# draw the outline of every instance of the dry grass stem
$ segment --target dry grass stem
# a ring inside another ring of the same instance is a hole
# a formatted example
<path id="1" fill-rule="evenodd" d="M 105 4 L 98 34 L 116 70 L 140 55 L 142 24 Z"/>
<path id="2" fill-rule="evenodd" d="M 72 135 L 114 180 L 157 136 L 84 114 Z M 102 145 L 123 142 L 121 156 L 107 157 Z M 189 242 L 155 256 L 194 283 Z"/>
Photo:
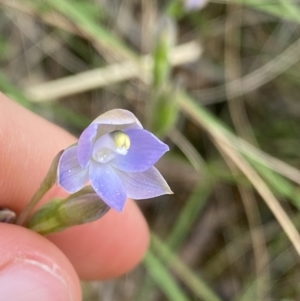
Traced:
<path id="1" fill-rule="evenodd" d="M 258 206 L 257 201 L 252 190 L 246 188 L 239 184 L 237 187 L 240 193 L 241 197 L 245 210 L 250 230 L 249 231 L 252 244 L 255 262 L 255 266 L 257 283 L 257 300 L 265 300 L 270 291 L 270 279 L 271 281 L 270 269 L 268 268 L 270 260 L 267 246 L 267 242 L 265 234 L 265 229 L 261 220 L 260 213 Z M 227 155 L 217 142 L 216 145 L 233 174 L 236 179 L 241 176 L 240 172 L 234 163 Z"/>
<path id="2" fill-rule="evenodd" d="M 232 97 L 238 97 L 253 91 L 257 89 L 275 78 L 284 72 L 300 60 L 300 56 L 299 52 L 300 46 L 300 38 L 290 46 L 284 51 L 277 56 L 272 60 L 261 67 L 243 77 L 243 78 L 234 80 L 229 83 L 225 85 L 219 86 L 215 88 L 211 88 L 198 91 L 197 94 L 203 103 L 208 104 L 219 102 L 224 100 L 224 98 L 226 91 L 231 93 Z"/>
<path id="3" fill-rule="evenodd" d="M 241 27 L 243 15 L 243 10 L 238 6 L 229 4 L 227 7 L 228 12 L 225 24 L 225 46 L 224 50 L 225 70 L 225 82 L 228 83 L 241 78 L 241 60 L 240 56 L 241 38 Z M 228 89 L 228 84 L 226 84 L 226 93 L 230 114 L 236 130 L 240 137 L 255 144 L 256 140 L 250 123 L 247 115 L 243 98 L 232 95 L 232 90 Z"/>
<path id="4" fill-rule="evenodd" d="M 237 184 L 245 210 L 249 226 L 253 249 L 255 264 L 257 282 L 257 292 L 256 296 L 257 300 L 265 300 L 268 296 L 270 292 L 270 270 L 268 269 L 269 261 L 269 255 L 265 236 L 260 214 L 256 199 L 252 190 L 246 188 L 241 185 Z M 229 4 L 227 7 L 227 16 L 225 26 L 225 76 L 226 82 L 228 82 L 241 78 L 241 61 L 240 57 L 241 35 L 241 23 L 243 16 L 243 8 L 238 6 Z M 235 128 L 240 137 L 252 142 L 256 142 L 254 134 L 246 112 L 244 101 L 242 97 L 232 97 L 232 91 L 226 89 L 229 110 Z M 240 172 L 230 159 L 226 161 L 236 179 L 240 176 Z M 262 229 L 259 231 L 254 231 L 254 229 Z M 259 276 L 264 274 L 263 279 Z M 223 158 L 227 159 L 226 154 Z M 220 153 L 223 153 L 222 148 Z"/>
<path id="5" fill-rule="evenodd" d="M 236 146 L 234 141 L 232 141 L 233 135 L 228 135 L 214 126 L 206 120 L 202 120 L 198 115 L 197 110 L 195 110 L 194 104 L 190 103 L 189 99 L 182 94 L 179 100 L 179 104 L 183 111 L 208 132 L 220 147 L 235 164 L 246 176 L 262 197 L 276 218 L 300 256 L 300 237 L 298 232 L 288 216 L 279 203 L 266 184 L 251 166 L 235 149 Z"/>
<path id="6" fill-rule="evenodd" d="M 45 83 L 27 88 L 25 92 L 30 99 L 35 102 L 40 102 L 54 100 L 79 93 L 113 84 L 134 78 L 138 78 L 147 83 L 151 83 L 150 70 L 152 69 L 153 63 L 151 55 L 141 56 L 140 65 L 132 61 L 127 61 L 120 63 L 110 65 L 106 67 L 80 73 L 75 75 L 52 81 L 49 81 Z M 171 64 L 174 66 L 182 65 L 196 61 L 202 53 L 202 48 L 198 43 L 193 41 L 176 47 L 172 50 L 170 57 Z"/>
<path id="7" fill-rule="evenodd" d="M 181 93 L 180 97 L 178 97 L 179 105 L 184 113 L 190 117 L 198 124 L 199 124 L 205 128 L 209 127 L 217 132 L 221 132 L 220 139 L 224 139 L 224 141 L 230 142 L 230 145 L 241 153 L 252 159 L 254 161 L 268 168 L 281 174 L 296 183 L 300 184 L 300 171 L 286 163 L 270 155 L 259 149 L 225 129 L 220 129 L 220 127 L 217 127 L 213 124 L 207 122 L 209 121 L 200 120 L 198 115 L 195 106 L 185 94 Z"/>
<path id="8" fill-rule="evenodd" d="M 215 133 L 211 133 L 215 141 L 218 145 L 223 151 L 241 171 L 245 175 L 261 196 L 266 203 L 269 208 L 274 215 L 281 226 L 290 240 L 299 256 L 300 256 L 300 236 L 297 230 L 286 213 L 281 206 L 279 202 L 262 179 L 245 159 L 239 154 L 227 143 L 223 143 L 223 139 L 219 140 L 217 135 Z"/>
<path id="9" fill-rule="evenodd" d="M 261 164 L 275 171 L 293 181 L 296 183 L 300 184 L 300 171 L 292 166 L 274 157 L 255 147 L 244 140 L 238 137 L 234 137 L 234 141 L 231 145 L 240 152 L 248 156 L 253 158 L 255 154 L 255 160 Z"/>
<path id="10" fill-rule="evenodd" d="M 181 151 L 182 151 L 196 171 L 200 174 L 202 173 L 206 165 L 204 160 L 199 153 L 191 143 L 180 131 L 175 128 L 173 129 L 168 134 L 169 139 L 170 138 L 172 142 L 176 144 Z"/>

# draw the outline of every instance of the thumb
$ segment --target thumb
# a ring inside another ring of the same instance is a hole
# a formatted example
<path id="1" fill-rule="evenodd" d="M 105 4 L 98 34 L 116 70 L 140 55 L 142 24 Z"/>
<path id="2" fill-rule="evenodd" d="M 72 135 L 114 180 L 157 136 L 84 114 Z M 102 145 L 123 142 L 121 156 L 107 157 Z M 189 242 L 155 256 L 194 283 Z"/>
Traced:
<path id="1" fill-rule="evenodd" d="M 0 282 L 1 300 L 12 301 L 33 301 L 37 300 L 50 301 L 69 301 L 67 300 L 77 301 L 81 300 L 81 294 L 79 280 L 73 268 L 61 251 L 50 242 L 44 238 L 24 228 L 7 224 L 0 224 Z"/>

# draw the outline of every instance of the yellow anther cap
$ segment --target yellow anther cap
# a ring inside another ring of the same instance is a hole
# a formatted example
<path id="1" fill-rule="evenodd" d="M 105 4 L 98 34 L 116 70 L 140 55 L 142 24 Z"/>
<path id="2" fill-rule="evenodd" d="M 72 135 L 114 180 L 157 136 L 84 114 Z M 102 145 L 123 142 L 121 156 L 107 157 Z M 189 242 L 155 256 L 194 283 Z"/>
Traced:
<path id="1" fill-rule="evenodd" d="M 125 132 L 117 130 L 111 133 L 111 134 L 116 145 L 119 150 L 128 150 L 130 147 L 130 139 L 128 135 Z"/>

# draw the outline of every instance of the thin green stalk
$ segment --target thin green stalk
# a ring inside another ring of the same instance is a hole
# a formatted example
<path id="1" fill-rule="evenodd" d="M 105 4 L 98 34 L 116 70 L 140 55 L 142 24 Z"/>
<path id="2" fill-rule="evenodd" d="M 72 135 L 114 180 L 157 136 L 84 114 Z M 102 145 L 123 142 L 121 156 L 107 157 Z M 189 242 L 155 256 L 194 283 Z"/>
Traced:
<path id="1" fill-rule="evenodd" d="M 211 194 L 213 190 L 214 186 L 214 182 L 209 175 L 208 177 L 202 178 L 201 181 L 191 195 L 182 210 L 179 216 L 176 221 L 167 241 L 167 245 L 168 245 L 170 249 L 175 250 L 179 248 L 183 244 L 184 240 L 189 232 L 192 228 L 195 221 L 204 207 L 206 203 L 208 198 Z"/>
<path id="2" fill-rule="evenodd" d="M 39 188 L 33 196 L 29 203 L 27 205 L 17 219 L 16 224 L 19 225 L 24 225 L 29 216 L 31 212 L 38 203 L 51 187 L 55 184 L 57 176 L 57 168 L 59 161 L 60 158 L 63 152 L 63 150 L 62 149 L 55 157 L 46 176 L 41 184 Z"/>
<path id="3" fill-rule="evenodd" d="M 207 301 L 221 301 L 222 299 L 212 291 L 206 283 L 198 276 L 185 265 L 159 238 L 152 233 L 152 249 L 157 253 L 161 260 L 167 263 L 177 275 L 185 284 L 185 285 L 189 287 L 196 296 L 202 300 Z"/>
<path id="4" fill-rule="evenodd" d="M 149 273 L 156 283 L 161 289 L 170 301 L 188 301 L 190 300 L 180 288 L 169 272 L 166 268 L 157 258 L 150 250 L 144 258 L 144 263 Z"/>

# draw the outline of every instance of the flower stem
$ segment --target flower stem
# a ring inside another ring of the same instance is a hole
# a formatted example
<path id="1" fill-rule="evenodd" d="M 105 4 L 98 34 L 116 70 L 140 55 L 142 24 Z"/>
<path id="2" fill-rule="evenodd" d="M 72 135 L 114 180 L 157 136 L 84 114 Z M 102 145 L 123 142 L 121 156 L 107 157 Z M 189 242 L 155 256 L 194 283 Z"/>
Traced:
<path id="1" fill-rule="evenodd" d="M 16 222 L 17 225 L 24 225 L 28 217 L 33 209 L 50 188 L 55 184 L 57 175 L 57 169 L 59 161 L 60 158 L 63 152 L 63 150 L 57 154 L 53 160 L 48 172 L 46 176 L 41 184 L 39 188 L 33 196 L 30 201 L 25 207 L 17 219 Z"/>

